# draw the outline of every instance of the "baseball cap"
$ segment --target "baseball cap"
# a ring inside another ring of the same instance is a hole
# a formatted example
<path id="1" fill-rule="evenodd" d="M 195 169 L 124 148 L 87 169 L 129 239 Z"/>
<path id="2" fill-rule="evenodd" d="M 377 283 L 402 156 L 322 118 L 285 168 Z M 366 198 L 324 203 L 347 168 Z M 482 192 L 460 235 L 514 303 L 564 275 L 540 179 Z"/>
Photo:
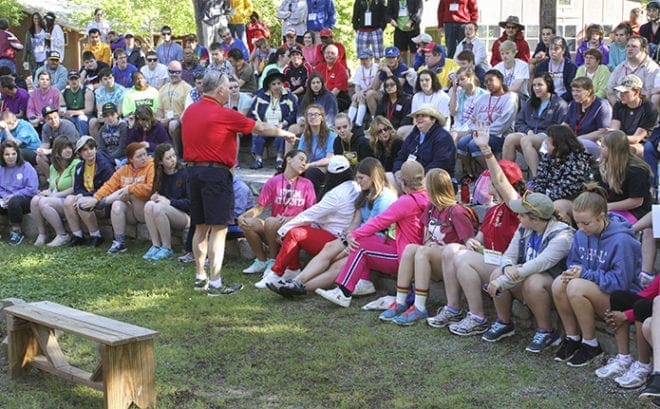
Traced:
<path id="1" fill-rule="evenodd" d="M 638 90 L 643 88 L 643 82 L 638 76 L 633 74 L 628 74 L 630 75 L 625 76 L 619 86 L 614 87 L 615 91 L 624 92 L 636 89 Z"/>
<path id="2" fill-rule="evenodd" d="M 291 36 L 295 37 L 297 35 L 295 29 L 288 29 L 285 34 L 285 35 L 289 37 Z"/>
<path id="3" fill-rule="evenodd" d="M 48 59 L 52 59 L 59 60 L 61 56 L 59 52 L 55 50 L 52 50 L 48 52 L 47 57 Z"/>
<path id="4" fill-rule="evenodd" d="M 530 214 L 540 219 L 548 220 L 552 217 L 554 210 L 553 202 L 549 197 L 544 194 L 526 191 L 522 198 L 518 200 L 511 200 L 508 205 L 510 209 L 519 214 Z"/>
<path id="5" fill-rule="evenodd" d="M 333 35 L 332 30 L 328 28 L 324 28 L 320 30 L 319 35 L 321 37 L 332 37 Z"/>
<path id="6" fill-rule="evenodd" d="M 109 103 L 105 103 L 102 107 L 102 116 L 104 116 L 109 113 L 116 113 L 117 111 L 116 105 L 114 103 L 108 102 Z"/>
<path id="7" fill-rule="evenodd" d="M 58 108 L 52 105 L 46 105 L 42 110 L 42 116 L 44 117 L 51 113 L 59 111 L 58 110 Z"/>
<path id="8" fill-rule="evenodd" d="M 424 176 L 424 168 L 418 161 L 409 159 L 404 162 L 401 167 L 399 176 L 401 180 L 406 182 L 409 185 L 415 182 L 422 183 Z"/>
<path id="9" fill-rule="evenodd" d="M 88 141 L 94 141 L 96 147 L 96 142 L 94 138 L 88 135 L 84 135 L 80 137 L 76 143 L 75 147 L 75 151 L 78 152 L 83 148 Z"/>
<path id="10" fill-rule="evenodd" d="M 132 32 L 128 31 L 124 34 L 124 38 L 134 38 L 134 36 Z"/>
<path id="11" fill-rule="evenodd" d="M 514 162 L 507 160 L 499 160 L 498 162 L 503 172 L 509 183 L 513 185 L 518 182 L 523 181 L 523 177 L 522 172 L 519 166 Z M 490 177 L 490 171 L 486 170 L 482 175 Z"/>
<path id="12" fill-rule="evenodd" d="M 420 33 L 420 34 L 416 36 L 411 39 L 415 44 L 424 43 L 431 43 L 433 40 L 431 36 L 429 34 L 425 33 Z"/>
<path id="13" fill-rule="evenodd" d="M 70 70 L 68 73 L 67 78 L 69 79 L 76 78 L 80 78 L 80 75 L 78 71 L 76 70 Z"/>
<path id="14" fill-rule="evenodd" d="M 364 48 L 360 53 L 358 57 L 361 59 L 374 57 L 374 55 L 372 50 L 368 48 Z"/>
<path id="15" fill-rule="evenodd" d="M 442 54 L 442 45 L 438 44 L 434 42 L 430 42 L 423 50 L 425 53 L 432 52 L 440 54 Z"/>
<path id="16" fill-rule="evenodd" d="M 400 55 L 400 50 L 395 46 L 390 46 L 385 49 L 385 56 L 386 58 L 399 57 Z"/>
<path id="17" fill-rule="evenodd" d="M 348 160 L 345 156 L 341 155 L 333 155 L 330 159 L 328 166 L 328 172 L 334 174 L 338 174 L 350 168 L 350 164 Z"/>
<path id="18" fill-rule="evenodd" d="M 289 47 L 288 51 L 290 56 L 292 53 L 297 53 L 301 55 L 302 55 L 302 51 L 299 46 L 294 45 L 290 47 Z"/>

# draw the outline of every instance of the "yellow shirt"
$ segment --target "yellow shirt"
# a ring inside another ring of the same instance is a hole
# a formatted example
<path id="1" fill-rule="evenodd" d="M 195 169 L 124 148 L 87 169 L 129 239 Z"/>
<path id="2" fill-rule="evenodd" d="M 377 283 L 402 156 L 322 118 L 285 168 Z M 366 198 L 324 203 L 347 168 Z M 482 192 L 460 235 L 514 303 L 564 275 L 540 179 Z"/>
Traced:
<path id="1" fill-rule="evenodd" d="M 112 54 L 110 46 L 107 44 L 102 42 L 98 42 L 95 46 L 88 44 L 85 46 L 83 51 L 91 51 L 94 55 L 97 61 L 101 61 L 106 63 L 106 64 L 110 65 L 111 61 L 111 56 Z"/>
<path id="2" fill-rule="evenodd" d="M 444 66 L 441 72 L 437 73 L 438 79 L 440 83 L 442 89 L 448 89 L 451 85 L 449 78 L 449 74 L 457 71 L 461 67 L 453 60 L 446 57 Z"/>
<path id="3" fill-rule="evenodd" d="M 189 84 L 182 80 L 177 84 L 168 83 L 162 86 L 159 91 L 159 98 L 158 105 L 163 111 L 167 118 L 167 112 L 171 110 L 174 115 L 180 115 L 185 108 L 185 100 L 192 88 Z"/>
<path id="4" fill-rule="evenodd" d="M 91 166 L 86 163 L 83 166 L 83 184 L 85 189 L 89 192 L 94 192 L 94 178 L 96 163 L 92 164 Z"/>

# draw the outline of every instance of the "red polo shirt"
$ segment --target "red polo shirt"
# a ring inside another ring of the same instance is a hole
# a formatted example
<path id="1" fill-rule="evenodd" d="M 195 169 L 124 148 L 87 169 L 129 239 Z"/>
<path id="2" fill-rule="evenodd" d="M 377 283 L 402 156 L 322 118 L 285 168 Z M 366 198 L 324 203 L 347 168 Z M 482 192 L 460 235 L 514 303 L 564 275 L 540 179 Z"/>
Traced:
<path id="1" fill-rule="evenodd" d="M 213 98 L 204 96 L 200 101 L 189 106 L 184 113 L 182 119 L 182 142 L 184 147 L 184 159 L 189 162 L 215 162 L 223 164 L 231 168 L 235 165 L 237 150 L 236 133 L 250 134 L 255 126 L 255 121 L 234 110 L 226 108 Z"/>
<path id="2" fill-rule="evenodd" d="M 348 80 L 349 82 L 348 72 L 345 66 L 338 61 L 330 69 L 327 64 L 324 60 L 314 69 L 323 77 L 327 90 L 331 91 L 335 88 L 340 89 L 338 90 L 348 92 Z"/>

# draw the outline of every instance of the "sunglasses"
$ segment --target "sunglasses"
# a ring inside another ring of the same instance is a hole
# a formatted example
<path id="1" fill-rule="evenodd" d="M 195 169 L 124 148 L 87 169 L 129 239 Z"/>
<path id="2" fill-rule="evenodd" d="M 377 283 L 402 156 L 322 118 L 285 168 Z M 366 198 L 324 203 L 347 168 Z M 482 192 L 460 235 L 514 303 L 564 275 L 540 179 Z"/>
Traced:
<path id="1" fill-rule="evenodd" d="M 163 32 L 162 35 L 165 36 L 170 36 L 171 34 L 171 32 Z"/>
<path id="2" fill-rule="evenodd" d="M 377 133 L 379 134 L 383 133 L 387 133 L 389 130 L 389 128 L 378 128 Z"/>
<path id="3" fill-rule="evenodd" d="M 543 214 L 539 209 L 528 201 L 527 198 L 528 195 L 533 193 L 535 193 L 527 189 L 523 195 L 521 201 L 522 204 L 526 207 L 530 209 L 534 215 L 538 217 L 539 216 Z"/>
<path id="4" fill-rule="evenodd" d="M 168 70 L 168 73 L 171 75 L 181 75 L 182 71 L 178 70 Z"/>
<path id="5" fill-rule="evenodd" d="M 147 58 L 147 61 L 150 62 L 156 62 L 157 60 L 157 58 Z"/>

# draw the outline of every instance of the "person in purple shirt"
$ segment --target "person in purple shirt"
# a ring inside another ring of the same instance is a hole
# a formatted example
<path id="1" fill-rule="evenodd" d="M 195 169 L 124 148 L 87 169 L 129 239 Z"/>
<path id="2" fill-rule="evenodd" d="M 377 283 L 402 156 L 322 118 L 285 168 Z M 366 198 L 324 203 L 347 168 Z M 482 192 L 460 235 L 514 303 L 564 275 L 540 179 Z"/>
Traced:
<path id="1" fill-rule="evenodd" d="M 162 143 L 172 143 L 165 128 L 155 118 L 153 111 L 149 106 L 144 105 L 136 107 L 135 114 L 135 124 L 128 131 L 126 139 L 126 146 L 133 142 L 142 143 L 150 155 L 153 155 L 157 146 Z"/>
<path id="2" fill-rule="evenodd" d="M 9 244 L 14 245 L 20 244 L 24 240 L 24 235 L 21 230 L 21 226 L 24 215 L 30 212 L 30 204 L 32 197 L 38 193 L 38 178 L 35 169 L 27 162 L 23 160 L 17 145 L 14 141 L 6 140 L 0 143 L 0 214 L 7 215 L 11 226 L 11 232 L 9 238 Z"/>
<path id="3" fill-rule="evenodd" d="M 2 97 L 2 104 L 0 111 L 8 110 L 15 114 L 19 118 L 24 118 L 26 113 L 29 96 L 27 91 L 17 86 L 14 79 L 11 75 L 4 75 L 0 77 L 0 93 Z"/>
<path id="4" fill-rule="evenodd" d="M 220 44 L 226 59 L 230 50 L 234 48 L 241 50 L 244 60 L 247 61 L 249 60 L 249 53 L 247 48 L 243 41 L 239 39 L 232 36 L 230 31 L 228 27 L 224 27 L 218 30 L 218 34 L 222 41 L 221 40 Z"/>
<path id="5" fill-rule="evenodd" d="M 123 86 L 127 89 L 133 87 L 132 74 L 138 70 L 136 67 L 128 62 L 128 57 L 127 53 L 124 48 L 118 48 L 114 51 L 113 55 L 115 62 L 115 64 L 112 69 L 112 73 L 115 79 L 115 82 Z"/>
<path id="6" fill-rule="evenodd" d="M 581 77 L 574 79 L 571 83 L 571 90 L 573 101 L 569 104 L 567 113 L 563 120 L 563 124 L 569 126 L 575 133 L 580 141 L 594 158 L 600 157 L 600 149 L 598 142 L 609 127 L 612 119 L 612 108 L 607 100 L 597 97 L 594 93 L 593 82 L 588 77 Z"/>

